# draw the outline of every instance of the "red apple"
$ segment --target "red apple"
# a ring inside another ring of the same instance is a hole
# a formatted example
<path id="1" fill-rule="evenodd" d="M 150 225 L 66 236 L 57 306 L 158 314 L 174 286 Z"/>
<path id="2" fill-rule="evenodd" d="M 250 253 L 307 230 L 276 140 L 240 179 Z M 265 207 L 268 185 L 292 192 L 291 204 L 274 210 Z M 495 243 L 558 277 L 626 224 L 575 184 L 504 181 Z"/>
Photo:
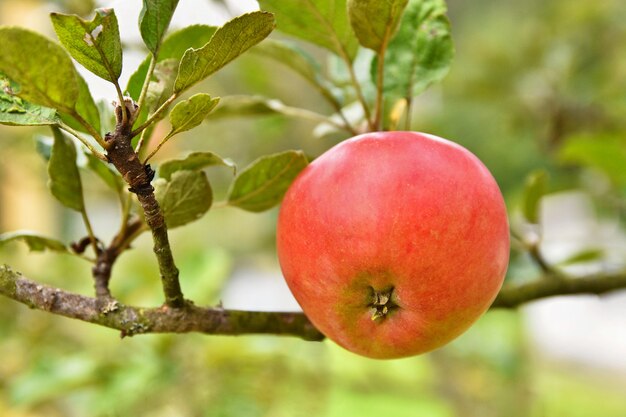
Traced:
<path id="1" fill-rule="evenodd" d="M 277 233 L 277 247 L 280 264 L 287 283 L 304 312 L 321 332 L 349 351 L 372 358 L 399 358 L 430 351 L 443 345 L 463 333 L 487 310 L 502 285 L 509 258 L 509 232 L 506 208 L 497 184 L 485 166 L 465 148 L 441 138 L 418 132 L 381 132 L 364 134 L 340 143 L 316 159 L 299 175 L 286 194 L 280 210 Z"/>

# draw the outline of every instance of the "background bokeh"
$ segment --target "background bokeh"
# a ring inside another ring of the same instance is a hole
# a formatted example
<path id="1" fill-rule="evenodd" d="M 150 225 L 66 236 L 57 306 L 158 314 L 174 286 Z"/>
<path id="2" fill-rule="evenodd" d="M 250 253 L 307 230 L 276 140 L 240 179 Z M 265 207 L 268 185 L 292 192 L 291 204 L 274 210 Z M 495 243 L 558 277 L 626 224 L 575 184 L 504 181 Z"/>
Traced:
<path id="1" fill-rule="evenodd" d="M 492 310 L 461 338 L 436 352 L 409 359 L 379 362 L 355 356 L 328 342 L 312 343 L 290 338 L 262 336 L 150 335 L 121 339 L 115 331 L 31 310 L 15 302 L 0 297 L 0 416 L 18 417 L 95 416 L 324 416 L 469 417 L 512 416 L 553 417 L 626 417 L 626 297 L 620 292 L 600 297 L 566 297 L 534 303 L 514 311 Z M 412 128 L 455 140 L 479 156 L 492 171 L 506 198 L 513 225 L 517 225 L 526 176 L 540 167 L 551 173 L 550 194 L 542 201 L 543 251 L 548 262 L 559 263 L 571 273 L 623 269 L 626 265 L 626 173 L 626 3 L 622 0 L 584 1 L 558 0 L 448 0 L 457 56 L 448 77 L 416 100 Z M 297 310 L 297 306 L 282 281 L 274 252 L 275 210 L 255 215 L 232 208 L 216 208 L 195 224 L 171 232 L 185 295 L 203 306 L 222 302 L 229 308 Z M 0 232 L 27 228 L 71 242 L 85 234 L 79 216 L 64 209 L 46 192 L 46 163 L 36 154 L 34 136 L 50 134 L 46 129 L 0 127 Z M 314 157 L 345 137 L 336 134 L 317 137 L 312 122 L 275 117 L 216 119 L 170 142 L 156 158 L 161 161 L 194 150 L 213 151 L 243 166 L 263 154 L 298 148 Z M 281 65 L 248 54 L 197 88 L 213 95 L 252 94 L 278 98 L 287 104 L 328 114 L 332 111 L 312 88 Z M 52 10 L 88 15 L 94 7 L 114 6 L 119 20 L 127 51 L 123 77 L 127 78 L 144 56 L 136 23 L 141 2 L 0 0 L 0 24 L 22 25 L 54 37 L 47 13 Z M 0 260 L 36 280 L 86 294 L 93 290 L 87 263 L 63 255 L 30 254 L 20 244 L 0 248 Z M 157 268 L 148 236 L 143 236 L 115 267 L 111 291 L 125 303 L 152 306 L 162 303 Z M 254 1 L 181 0 L 173 25 L 178 28 L 191 23 L 221 24 L 232 16 L 257 7 Z M 108 240 L 119 220 L 116 199 L 91 174 L 84 173 L 89 209 L 97 234 Z M 540 272 L 525 254 L 514 247 L 508 281 L 531 279 Z M 223 200 L 232 174 L 224 168 L 209 169 L 216 200 Z M 87 75 L 95 97 L 111 102 L 115 91 Z M 579 251 L 592 249 L 599 255 L 575 264 L 565 262 Z M 307 47 L 324 64 L 328 58 L 322 51 Z"/>

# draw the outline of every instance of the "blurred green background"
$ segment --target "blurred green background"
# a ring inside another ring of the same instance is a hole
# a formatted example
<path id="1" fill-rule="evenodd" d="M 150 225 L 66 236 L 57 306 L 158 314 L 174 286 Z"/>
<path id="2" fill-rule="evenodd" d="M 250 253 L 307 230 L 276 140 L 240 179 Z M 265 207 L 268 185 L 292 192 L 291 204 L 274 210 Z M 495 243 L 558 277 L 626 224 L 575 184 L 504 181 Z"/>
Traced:
<path id="1" fill-rule="evenodd" d="M 546 417 L 626 417 L 626 298 L 614 294 L 601 300 L 563 301 L 554 308 L 533 306 L 515 311 L 490 311 L 470 331 L 444 349 L 414 358 L 380 362 L 354 356 L 329 342 L 312 343 L 290 338 L 260 336 L 150 335 L 123 339 L 114 331 L 32 310 L 0 297 L 0 416 L 20 417 L 33 416 L 328 416 L 462 417 L 519 416 Z M 546 257 L 557 262 L 588 246 L 601 249 L 601 256 L 584 265 L 572 265 L 572 272 L 624 267 L 626 248 L 623 223 L 626 204 L 626 3 L 622 0 L 583 1 L 559 0 L 448 0 L 457 55 L 450 73 L 443 83 L 431 88 L 415 103 L 413 128 L 457 141 L 479 156 L 494 174 L 506 198 L 514 226 L 517 222 L 526 177 L 538 167 L 551 173 L 551 208 L 544 208 Z M 276 210 L 254 215 L 230 207 L 214 210 L 192 226 L 175 230 L 171 235 L 185 295 L 202 306 L 224 301 L 226 307 L 267 309 L 296 307 L 281 281 L 273 246 Z M 0 127 L 0 232 L 27 228 L 71 242 L 84 234 L 79 216 L 62 209 L 46 191 L 46 166 L 36 153 L 33 136 L 49 134 L 46 129 Z M 244 166 L 262 154 L 297 148 L 314 157 L 345 137 L 340 135 L 314 136 L 314 123 L 275 117 L 215 120 L 185 134 L 165 147 L 158 161 L 193 150 L 213 151 Z M 204 84 L 201 89 L 213 95 L 260 94 L 327 114 L 332 112 L 313 89 L 282 66 L 247 54 Z M 54 36 L 46 14 L 53 10 L 87 15 L 94 6 L 115 6 L 129 53 L 125 58 L 125 77 L 142 58 L 136 21 L 141 2 L 94 3 L 89 1 L 59 0 L 53 2 L 0 0 L 0 23 L 24 26 Z M 42 282 L 90 295 L 92 289 L 88 263 L 65 256 L 28 253 L 21 245 L 13 244 L 0 249 L 0 261 Z M 157 267 L 146 235 L 115 266 L 111 291 L 124 303 L 152 306 L 162 303 Z M 175 25 L 206 21 L 214 24 L 255 5 L 251 2 L 196 1 L 182 0 Z M 118 221 L 115 197 L 85 172 L 89 210 L 97 233 L 108 239 Z M 539 274 L 532 262 L 514 247 L 508 280 L 525 280 Z M 231 176 L 225 168 L 210 168 L 209 173 L 217 201 L 223 199 Z M 114 91 L 94 90 L 94 95 L 113 100 Z M 323 65 L 327 57 L 320 50 L 310 49 Z M 581 319 L 575 322 L 569 311 L 578 311 Z"/>

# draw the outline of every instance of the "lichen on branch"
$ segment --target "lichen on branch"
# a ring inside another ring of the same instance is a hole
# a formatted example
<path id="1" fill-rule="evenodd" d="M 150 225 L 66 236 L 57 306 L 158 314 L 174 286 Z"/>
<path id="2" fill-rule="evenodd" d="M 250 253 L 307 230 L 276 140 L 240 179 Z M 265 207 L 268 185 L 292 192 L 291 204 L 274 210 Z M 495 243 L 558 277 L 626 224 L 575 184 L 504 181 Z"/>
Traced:
<path id="1" fill-rule="evenodd" d="M 6 265 L 1 265 L 0 270 L 0 294 L 26 305 L 31 308 L 119 330 L 122 336 L 130 336 L 147 333 L 180 333 L 197 332 L 219 335 L 264 334 L 296 336 L 306 340 L 317 341 L 325 338 L 302 313 L 278 312 L 255 312 L 214 308 L 203 308 L 187 303 L 181 308 L 173 308 L 166 306 L 154 308 L 144 308 L 129 306 L 112 299 L 106 306 L 102 306 L 99 299 L 72 293 L 46 285 L 37 283 L 23 276 Z"/>

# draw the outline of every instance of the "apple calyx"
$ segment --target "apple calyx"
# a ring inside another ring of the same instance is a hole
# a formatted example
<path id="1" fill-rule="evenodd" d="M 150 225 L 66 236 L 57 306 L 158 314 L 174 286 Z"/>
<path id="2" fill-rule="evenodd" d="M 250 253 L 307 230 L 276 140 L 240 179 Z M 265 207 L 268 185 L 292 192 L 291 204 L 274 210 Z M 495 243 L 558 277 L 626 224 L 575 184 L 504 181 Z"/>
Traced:
<path id="1" fill-rule="evenodd" d="M 372 316 L 371 317 L 372 321 L 378 321 L 387 317 L 389 313 L 400 307 L 393 301 L 392 297 L 394 288 L 393 286 L 380 291 L 376 290 L 372 287 L 370 287 L 371 295 L 370 299 L 371 301 L 368 305 L 372 312 Z"/>

